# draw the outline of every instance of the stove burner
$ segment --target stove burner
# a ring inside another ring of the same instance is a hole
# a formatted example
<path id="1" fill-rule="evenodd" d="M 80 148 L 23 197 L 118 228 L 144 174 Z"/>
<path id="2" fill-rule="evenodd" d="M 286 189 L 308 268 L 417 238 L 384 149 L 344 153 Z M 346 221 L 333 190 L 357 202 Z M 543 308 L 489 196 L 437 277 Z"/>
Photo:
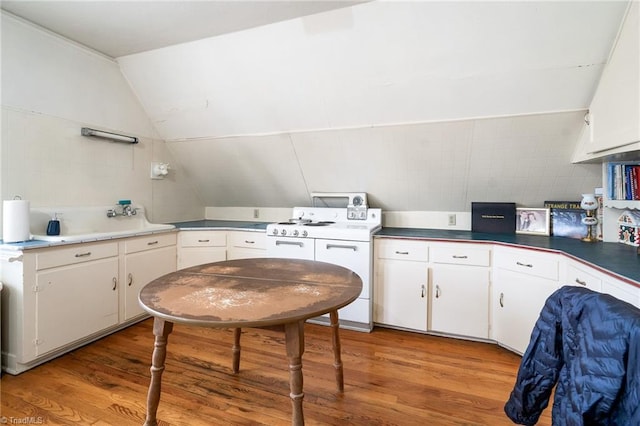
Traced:
<path id="1" fill-rule="evenodd" d="M 318 222 L 312 222 L 304 223 L 304 226 L 327 226 L 331 224 L 332 224 L 336 223 L 332 221 L 320 221 Z"/>

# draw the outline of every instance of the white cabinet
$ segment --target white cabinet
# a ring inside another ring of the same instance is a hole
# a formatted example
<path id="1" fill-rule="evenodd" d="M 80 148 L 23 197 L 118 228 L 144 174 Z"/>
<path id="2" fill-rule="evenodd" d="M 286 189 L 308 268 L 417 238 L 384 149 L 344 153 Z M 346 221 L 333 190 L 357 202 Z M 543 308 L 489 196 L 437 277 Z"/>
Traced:
<path id="1" fill-rule="evenodd" d="M 43 248 L 18 251 L 3 250 L 0 254 L 0 279 L 3 283 L 2 300 L 2 329 L 3 341 L 2 366 L 8 373 L 17 374 L 125 326 L 143 316 L 138 304 L 138 292 L 142 286 L 161 275 L 176 270 L 176 233 L 170 232 L 96 242 L 72 244 Z"/>
<path id="2" fill-rule="evenodd" d="M 227 260 L 253 258 L 266 257 L 266 232 L 244 231 L 229 231 L 227 234 Z"/>
<path id="3" fill-rule="evenodd" d="M 28 349 L 24 352 L 33 354 L 19 361 L 26 362 L 63 346 L 110 327 L 118 324 L 118 250 L 116 243 L 88 244 L 55 251 L 47 250 L 36 254 L 37 271 L 35 275 L 35 304 L 25 308 L 25 315 L 35 315 L 35 339 L 24 343 L 34 345 L 34 352 Z"/>
<path id="4" fill-rule="evenodd" d="M 226 236 L 226 231 L 207 230 L 205 231 L 180 231 L 178 237 L 178 252 L 177 269 L 183 269 L 192 266 L 219 261 L 226 260 L 227 241 Z"/>
<path id="5" fill-rule="evenodd" d="M 588 153 L 592 154 L 630 144 L 640 141 L 640 18 L 640 2 L 634 0 L 631 4 L 612 54 L 604 70 L 590 106 L 589 116 L 591 132 Z"/>
<path id="6" fill-rule="evenodd" d="M 370 242 L 352 241 L 338 241 L 322 239 L 315 239 L 315 260 L 329 263 L 348 268 L 360 276 L 362 283 L 362 290 L 359 296 L 355 301 L 339 310 L 339 317 L 341 321 L 350 321 L 362 324 L 367 324 L 372 328 L 371 273 L 371 261 L 372 255 Z"/>
<path id="7" fill-rule="evenodd" d="M 621 300 L 640 308 L 640 288 L 632 286 L 614 278 L 609 278 L 602 281 L 602 292 L 613 296 Z"/>
<path id="8" fill-rule="evenodd" d="M 138 295 L 143 286 L 161 276 L 176 271 L 176 233 L 166 234 L 152 235 L 127 239 L 122 242 L 124 256 L 121 271 L 121 279 L 123 292 L 122 315 L 123 320 L 129 320 L 146 313 L 138 303 Z"/>
<path id="9" fill-rule="evenodd" d="M 494 266 L 492 296 L 492 320 L 491 337 L 500 344 L 519 353 L 524 353 L 528 345 L 532 331 L 546 300 L 553 292 L 559 288 L 559 255 L 539 252 L 532 250 L 502 247 L 495 247 L 494 252 Z"/>
<path id="10" fill-rule="evenodd" d="M 468 244 L 436 244 L 430 245 L 430 257 L 431 263 L 430 286 L 429 331 L 482 339 L 489 339 L 490 260 L 491 250 L 487 247 L 480 247 Z"/>
<path id="11" fill-rule="evenodd" d="M 428 244 L 423 241 L 418 241 L 387 239 L 376 239 L 374 245 L 375 259 L 374 302 L 374 322 L 381 324 L 397 327 L 423 331 L 427 331 L 428 256 Z"/>
<path id="12" fill-rule="evenodd" d="M 599 275 L 591 268 L 578 262 L 568 259 L 567 259 L 565 264 L 566 268 L 566 275 L 562 284 L 576 286 L 584 287 L 597 292 L 601 292 L 602 288 L 602 280 Z"/>

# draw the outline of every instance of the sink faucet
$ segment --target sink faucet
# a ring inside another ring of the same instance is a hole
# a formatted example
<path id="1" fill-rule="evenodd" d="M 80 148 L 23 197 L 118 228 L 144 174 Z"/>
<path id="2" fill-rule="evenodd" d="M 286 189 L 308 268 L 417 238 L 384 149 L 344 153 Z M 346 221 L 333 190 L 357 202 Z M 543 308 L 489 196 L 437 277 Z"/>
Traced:
<path id="1" fill-rule="evenodd" d="M 111 218 L 118 216 L 125 216 L 129 217 L 137 214 L 138 208 L 134 208 L 129 204 L 120 203 L 120 204 L 115 206 L 115 208 L 107 210 L 107 217 Z M 118 207 L 121 207 L 121 212 L 118 212 Z"/>

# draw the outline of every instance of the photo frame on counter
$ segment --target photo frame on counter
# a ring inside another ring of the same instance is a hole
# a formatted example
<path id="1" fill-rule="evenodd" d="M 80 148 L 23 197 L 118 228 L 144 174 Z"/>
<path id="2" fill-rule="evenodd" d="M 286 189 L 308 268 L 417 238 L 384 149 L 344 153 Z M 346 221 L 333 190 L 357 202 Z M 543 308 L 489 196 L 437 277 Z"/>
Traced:
<path id="1" fill-rule="evenodd" d="M 550 236 L 550 208 L 516 208 L 516 234 L 523 234 Z"/>

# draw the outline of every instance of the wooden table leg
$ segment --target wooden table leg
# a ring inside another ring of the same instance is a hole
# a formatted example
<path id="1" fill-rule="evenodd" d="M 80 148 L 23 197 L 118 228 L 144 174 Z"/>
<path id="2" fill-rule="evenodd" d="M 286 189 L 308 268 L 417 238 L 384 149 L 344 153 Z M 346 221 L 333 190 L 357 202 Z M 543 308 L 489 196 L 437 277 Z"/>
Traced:
<path id="1" fill-rule="evenodd" d="M 232 367 L 233 373 L 236 374 L 239 372 L 240 358 L 241 347 L 240 346 L 241 328 L 235 328 L 233 332 L 234 337 L 234 341 L 232 349 L 232 358 L 233 356 Z"/>
<path id="2" fill-rule="evenodd" d="M 157 426 L 157 421 L 156 416 L 160 398 L 161 388 L 161 379 L 165 366 L 167 339 L 173 328 L 173 323 L 160 318 L 154 317 L 153 332 L 155 339 L 154 348 L 152 358 L 152 365 L 150 369 L 151 375 L 151 379 L 147 399 L 147 417 L 144 426 Z"/>
<path id="3" fill-rule="evenodd" d="M 300 426 L 304 425 L 304 418 L 302 404 L 304 395 L 303 390 L 302 357 L 304 350 L 304 320 L 297 322 L 285 324 L 285 332 L 286 348 L 289 365 L 290 379 L 290 396 L 292 403 L 292 426 Z"/>
<path id="4" fill-rule="evenodd" d="M 341 359 L 341 347 L 339 335 L 339 328 L 338 311 L 330 311 L 330 321 L 332 333 L 332 344 L 334 355 L 334 362 L 335 376 L 337 388 L 339 392 L 344 392 L 343 365 Z"/>

